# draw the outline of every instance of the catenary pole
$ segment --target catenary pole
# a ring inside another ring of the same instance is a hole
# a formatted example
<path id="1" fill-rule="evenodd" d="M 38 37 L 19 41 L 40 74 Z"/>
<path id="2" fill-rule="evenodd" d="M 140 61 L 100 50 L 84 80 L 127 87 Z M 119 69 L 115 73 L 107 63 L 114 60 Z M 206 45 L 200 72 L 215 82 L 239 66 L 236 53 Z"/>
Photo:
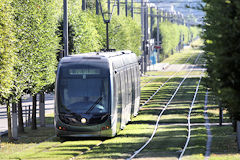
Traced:
<path id="1" fill-rule="evenodd" d="M 125 0 L 125 12 L 126 18 L 128 16 L 127 3 L 128 3 L 127 0 Z"/>
<path id="2" fill-rule="evenodd" d="M 132 20 L 134 17 L 134 11 L 133 4 L 133 0 L 131 0 L 131 14 Z"/>
<path id="3" fill-rule="evenodd" d="M 99 15 L 99 5 L 98 0 L 96 0 L 96 15 Z"/>
<path id="4" fill-rule="evenodd" d="M 117 14 L 120 15 L 120 0 L 117 0 Z"/>
<path id="5" fill-rule="evenodd" d="M 62 1 L 64 2 L 63 7 L 64 5 L 64 17 L 63 21 L 64 21 L 63 31 L 64 45 L 64 56 L 68 56 L 68 18 L 67 11 L 68 9 L 67 0 Z"/>
<path id="6" fill-rule="evenodd" d="M 141 72 L 143 75 L 144 71 L 144 64 L 145 66 L 144 62 L 145 64 L 144 60 L 145 56 L 145 51 L 144 53 L 145 49 L 145 47 L 144 34 L 145 36 L 144 31 L 144 10 L 143 6 L 144 8 L 143 4 L 143 0 L 141 0 L 141 29 L 142 37 L 141 35 L 142 41 L 142 49 L 143 53 L 141 59 Z"/>
<path id="7" fill-rule="evenodd" d="M 86 10 L 86 0 L 82 0 L 82 9 L 83 11 Z"/>
<path id="8" fill-rule="evenodd" d="M 144 73 L 148 72 L 147 71 L 147 67 L 148 51 L 147 43 L 148 39 L 148 10 L 147 5 L 148 4 L 144 3 Z"/>
<path id="9" fill-rule="evenodd" d="M 152 40 L 153 36 L 153 17 L 154 19 L 153 12 L 153 7 L 150 7 L 150 37 Z"/>
<path id="10" fill-rule="evenodd" d="M 160 35 L 159 30 L 160 16 L 159 8 L 157 8 L 157 46 L 160 46 L 159 37 Z M 160 61 L 159 57 L 161 56 L 159 56 L 160 52 L 160 48 L 157 48 L 157 60 L 158 64 Z"/>

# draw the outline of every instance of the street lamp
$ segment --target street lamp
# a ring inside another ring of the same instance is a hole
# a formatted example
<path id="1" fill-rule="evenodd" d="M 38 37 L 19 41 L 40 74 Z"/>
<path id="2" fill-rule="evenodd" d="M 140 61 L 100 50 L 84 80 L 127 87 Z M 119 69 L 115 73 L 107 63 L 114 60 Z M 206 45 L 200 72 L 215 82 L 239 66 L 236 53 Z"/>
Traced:
<path id="1" fill-rule="evenodd" d="M 108 10 L 107 12 L 103 12 L 101 4 L 102 3 L 98 1 L 99 5 L 100 5 L 100 9 L 102 14 L 103 20 L 106 25 L 106 49 L 102 49 L 105 51 L 112 51 L 115 49 L 109 49 L 109 33 L 108 35 L 109 28 L 108 26 L 111 21 L 112 15 L 113 15 L 114 7 L 116 4 L 116 0 L 114 2 L 114 4 L 112 8 L 112 12 L 110 12 L 110 0 L 108 0 Z"/>

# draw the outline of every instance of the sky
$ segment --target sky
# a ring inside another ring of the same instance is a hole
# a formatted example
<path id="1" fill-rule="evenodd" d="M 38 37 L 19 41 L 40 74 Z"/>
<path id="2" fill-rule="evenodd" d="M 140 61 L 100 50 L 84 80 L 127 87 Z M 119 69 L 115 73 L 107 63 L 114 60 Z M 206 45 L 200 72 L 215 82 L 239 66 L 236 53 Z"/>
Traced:
<path id="1" fill-rule="evenodd" d="M 195 8 L 205 4 L 201 1 L 203 0 L 149 0 L 149 2 L 151 2 L 157 6 L 157 7 L 162 9 L 165 10 L 172 12 L 178 13 L 179 12 L 184 15 L 185 19 L 191 19 L 195 21 L 191 23 L 195 23 L 197 24 L 202 23 L 203 18 L 205 14 L 204 13 L 204 12 L 198 9 L 194 9 L 195 6 Z M 185 7 L 188 6 L 190 7 Z M 191 18 L 194 17 L 196 18 Z"/>

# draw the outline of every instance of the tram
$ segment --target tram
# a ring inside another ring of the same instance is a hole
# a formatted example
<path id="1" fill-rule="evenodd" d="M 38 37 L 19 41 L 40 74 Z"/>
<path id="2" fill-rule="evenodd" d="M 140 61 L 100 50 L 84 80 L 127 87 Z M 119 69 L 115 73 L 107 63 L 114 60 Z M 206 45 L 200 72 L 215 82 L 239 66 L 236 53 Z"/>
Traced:
<path id="1" fill-rule="evenodd" d="M 131 121 L 132 117 L 137 115 L 139 110 L 140 96 L 140 74 L 138 61 L 136 55 L 130 51 L 119 51 L 115 52 L 102 52 L 86 53 L 77 55 L 73 55 L 62 58 L 58 67 L 55 88 L 55 109 L 54 122 L 56 135 L 60 137 L 112 137 L 116 135 L 119 130 L 124 128 L 129 121 Z"/>

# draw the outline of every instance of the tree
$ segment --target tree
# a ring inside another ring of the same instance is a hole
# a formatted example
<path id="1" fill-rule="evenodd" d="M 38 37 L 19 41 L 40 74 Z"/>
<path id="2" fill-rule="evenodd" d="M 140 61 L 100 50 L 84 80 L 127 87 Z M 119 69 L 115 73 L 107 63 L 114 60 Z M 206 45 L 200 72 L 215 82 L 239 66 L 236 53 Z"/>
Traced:
<path id="1" fill-rule="evenodd" d="M 11 88 L 13 87 L 14 73 L 15 56 L 15 50 L 16 52 L 15 43 L 16 41 L 14 31 L 14 23 L 12 15 L 12 12 L 11 1 L 7 0 L 3 0 L 0 4 L 0 55 L 0 93 L 1 103 L 3 99 L 8 99 L 11 93 Z"/>
<path id="2" fill-rule="evenodd" d="M 207 60 L 207 69 L 209 77 L 209 84 L 210 86 L 218 96 L 220 101 L 227 107 L 232 117 L 236 120 L 240 120 L 240 107 L 239 109 L 240 101 L 239 97 L 240 93 L 240 62 L 240 51 L 239 53 L 240 45 L 239 47 L 240 41 L 239 39 L 240 35 L 240 17 L 239 19 L 240 11 L 240 1 L 224 0 L 209 0 L 211 1 L 203 0 L 206 2 L 206 6 L 204 9 L 206 12 L 205 22 L 203 36 L 202 36 L 205 41 L 205 45 L 204 49 Z"/>
<path id="3" fill-rule="evenodd" d="M 11 92 L 14 82 L 14 67 L 16 59 L 15 53 L 16 49 L 15 44 L 16 41 L 14 31 L 14 23 L 12 13 L 13 13 L 13 9 L 11 6 L 11 0 L 2 0 L 0 3 L 0 103 L 2 103 L 6 102 L 7 106 L 8 127 L 8 136 L 11 141 L 13 139 L 11 129 L 11 124 L 10 101 Z"/>
<path id="4" fill-rule="evenodd" d="M 17 78 L 15 84 L 15 93 L 17 98 L 20 98 L 24 91 L 33 95 L 33 108 L 32 112 L 33 114 L 32 129 L 36 129 L 36 94 L 45 88 L 44 87 L 54 83 L 55 77 L 55 72 L 57 63 L 56 58 L 56 54 L 59 47 L 59 43 L 60 39 L 57 35 L 58 23 L 61 8 L 60 4 L 58 0 L 51 0 L 47 1 L 43 0 L 31 0 L 27 1 L 21 0 L 14 1 L 15 13 L 15 20 L 17 27 L 18 49 L 19 47 L 18 57 L 21 62 L 16 65 Z"/>

